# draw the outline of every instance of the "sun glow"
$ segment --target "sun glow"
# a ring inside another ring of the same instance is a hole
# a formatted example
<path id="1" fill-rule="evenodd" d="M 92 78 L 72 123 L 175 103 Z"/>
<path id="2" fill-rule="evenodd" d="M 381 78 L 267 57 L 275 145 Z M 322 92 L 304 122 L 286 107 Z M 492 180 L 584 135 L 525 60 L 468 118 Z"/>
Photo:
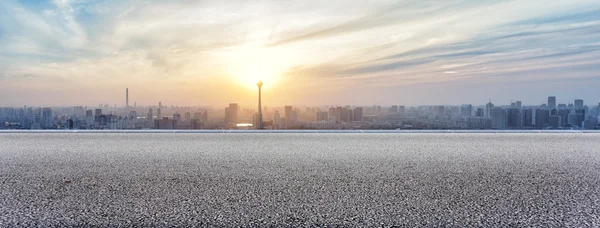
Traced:
<path id="1" fill-rule="evenodd" d="M 230 54 L 230 63 L 229 70 L 231 75 L 236 82 L 250 89 L 256 89 L 256 83 L 259 81 L 263 81 L 266 88 L 273 86 L 278 82 L 287 65 L 284 60 L 283 56 L 276 48 L 266 48 L 254 45 L 252 46 L 244 46 L 234 50 Z"/>

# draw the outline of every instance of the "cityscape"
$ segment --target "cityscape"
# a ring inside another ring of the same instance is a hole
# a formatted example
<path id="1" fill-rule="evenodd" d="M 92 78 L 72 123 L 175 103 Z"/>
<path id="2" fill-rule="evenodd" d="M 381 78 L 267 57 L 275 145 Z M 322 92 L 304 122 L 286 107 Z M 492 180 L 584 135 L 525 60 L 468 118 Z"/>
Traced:
<path id="1" fill-rule="evenodd" d="M 549 96 L 546 104 L 524 104 L 520 101 L 515 101 L 508 104 L 494 104 L 491 100 L 486 104 L 434 105 L 407 106 L 401 105 L 383 106 L 379 105 L 365 106 L 344 105 L 340 106 L 300 106 L 288 105 L 281 107 L 262 106 L 260 93 L 262 82 L 257 83 L 259 91 L 258 106 L 254 108 L 241 106 L 236 103 L 230 103 L 224 107 L 196 106 L 187 107 L 163 104 L 159 101 L 156 106 L 139 106 L 135 101 L 132 106 L 129 101 L 129 89 L 125 88 L 125 103 L 121 105 L 100 104 L 95 107 L 84 106 L 62 107 L 0 107 L 0 130 L 55 130 L 59 129 L 72 130 L 142 130 L 154 129 L 161 130 L 238 129 L 264 129 L 275 130 L 298 129 L 336 129 L 340 130 L 369 129 L 454 130 L 585 130 L 600 129 L 600 104 L 586 105 L 582 99 L 576 99 L 571 102 L 558 103 L 556 96 Z"/>

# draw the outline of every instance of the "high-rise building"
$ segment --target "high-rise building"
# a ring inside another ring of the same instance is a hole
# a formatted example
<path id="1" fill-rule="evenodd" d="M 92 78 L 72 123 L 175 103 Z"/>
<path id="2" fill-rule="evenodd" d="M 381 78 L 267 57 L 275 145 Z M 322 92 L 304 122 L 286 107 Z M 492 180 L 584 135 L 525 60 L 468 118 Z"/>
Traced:
<path id="1" fill-rule="evenodd" d="M 405 106 L 399 106 L 398 109 L 398 113 L 402 115 L 406 114 L 405 113 Z"/>
<path id="2" fill-rule="evenodd" d="M 291 106 L 285 106 L 284 108 L 284 112 L 285 118 L 289 120 L 291 117 L 291 115 L 293 107 Z"/>
<path id="3" fill-rule="evenodd" d="M 162 119 L 158 119 L 154 121 L 154 128 L 157 129 L 168 130 L 177 129 L 177 121 L 168 119 L 168 117 L 163 117 Z"/>
<path id="4" fill-rule="evenodd" d="M 489 118 L 491 117 L 491 113 L 494 108 L 494 104 L 490 102 L 492 101 L 491 100 L 486 104 L 485 111 L 485 117 Z"/>
<path id="5" fill-rule="evenodd" d="M 175 122 L 179 122 L 181 121 L 181 117 L 180 113 L 176 112 L 173 116 L 173 120 L 177 121 Z"/>
<path id="6" fill-rule="evenodd" d="M 557 112 L 557 117 L 558 115 L 561 119 L 561 123 L 564 127 L 564 125 L 568 125 L 570 123 L 568 122 L 569 118 L 570 110 L 568 109 L 559 109 Z"/>
<path id="7" fill-rule="evenodd" d="M 479 117 L 484 117 L 484 109 L 482 108 L 477 108 L 476 113 L 476 115 L 474 116 Z"/>
<path id="8" fill-rule="evenodd" d="M 137 119 L 138 115 L 137 117 L 137 112 L 135 110 L 131 110 L 129 113 L 129 117 L 135 119 Z"/>
<path id="9" fill-rule="evenodd" d="M 353 121 L 352 109 L 348 108 L 349 107 L 344 107 L 343 109 L 342 107 L 342 112 L 341 121 L 347 122 L 349 121 Z"/>
<path id="10" fill-rule="evenodd" d="M 159 120 L 163 119 L 162 118 L 162 111 L 161 113 L 162 109 L 160 108 L 159 107 L 156 111 L 156 118 Z"/>
<path id="11" fill-rule="evenodd" d="M 43 108 L 42 111 L 42 120 L 41 124 L 44 129 L 48 129 L 53 127 L 53 114 L 52 109 L 48 108 Z"/>
<path id="12" fill-rule="evenodd" d="M 445 108 L 444 106 L 437 106 L 436 115 L 437 116 L 444 116 L 444 112 Z"/>
<path id="13" fill-rule="evenodd" d="M 549 117 L 549 126 L 553 129 L 558 129 L 562 127 L 561 118 L 560 116 L 556 115 L 552 115 L 550 116 Z"/>
<path id="14" fill-rule="evenodd" d="M 190 112 L 186 112 L 184 115 L 184 120 L 187 124 L 188 123 L 191 121 L 191 114 Z"/>
<path id="15" fill-rule="evenodd" d="M 256 129 L 263 129 L 262 111 L 261 98 L 261 89 L 263 85 L 263 83 L 264 82 L 260 81 L 258 83 L 257 81 L 258 91 L 258 110 L 256 124 L 258 125 L 255 125 Z"/>
<path id="16" fill-rule="evenodd" d="M 281 123 L 281 119 L 280 114 L 278 111 L 275 111 L 273 119 L 273 127 L 276 128 L 280 128 Z"/>
<path id="17" fill-rule="evenodd" d="M 508 109 L 507 114 L 508 114 L 507 118 L 507 126 L 508 128 L 517 129 L 522 127 L 522 116 L 521 109 L 516 108 L 516 104 L 515 107 L 515 108 Z"/>
<path id="18" fill-rule="evenodd" d="M 492 128 L 495 129 L 506 129 L 507 127 L 507 118 L 506 111 L 503 109 L 498 107 L 491 110 Z"/>
<path id="19" fill-rule="evenodd" d="M 363 121 L 363 116 L 364 116 L 363 112 L 363 108 L 361 107 L 355 107 L 353 111 L 353 121 Z"/>
<path id="20" fill-rule="evenodd" d="M 584 107 L 584 101 L 581 99 L 575 99 L 574 102 L 574 107 L 576 110 L 581 109 L 585 108 Z"/>
<path id="21" fill-rule="evenodd" d="M 328 121 L 332 122 L 336 122 L 340 120 L 338 119 L 337 118 L 337 109 L 335 107 L 331 107 L 329 108 L 328 117 Z"/>
<path id="22" fill-rule="evenodd" d="M 93 116 L 98 117 L 102 115 L 102 109 L 95 109 L 95 115 Z"/>
<path id="23" fill-rule="evenodd" d="M 147 115 L 147 119 L 148 123 L 154 123 L 153 113 L 153 109 L 151 108 L 150 108 Z"/>
<path id="24" fill-rule="evenodd" d="M 465 104 L 461 106 L 461 115 L 464 116 L 468 117 L 472 116 L 472 105 L 470 104 Z"/>
<path id="25" fill-rule="evenodd" d="M 535 112 L 535 128 L 538 129 L 544 129 L 549 123 L 549 118 L 550 114 L 549 110 L 545 109 L 536 109 Z"/>
<path id="26" fill-rule="evenodd" d="M 327 121 L 328 119 L 328 112 L 323 111 L 320 111 L 316 112 L 316 115 L 317 121 Z"/>
<path id="27" fill-rule="evenodd" d="M 228 108 L 226 108 L 226 122 L 230 124 L 237 124 L 238 122 L 238 104 L 236 103 L 230 103 Z"/>
<path id="28" fill-rule="evenodd" d="M 521 109 L 522 107 L 522 101 L 518 101 L 514 102 L 516 103 L 516 108 Z"/>
<path id="29" fill-rule="evenodd" d="M 556 97 L 554 96 L 549 96 L 548 99 L 548 109 L 553 110 L 551 109 L 555 109 L 557 108 Z"/>
<path id="30" fill-rule="evenodd" d="M 397 113 L 398 111 L 398 106 L 394 105 L 392 107 L 391 105 L 390 112 L 391 113 Z"/>
<path id="31" fill-rule="evenodd" d="M 580 127 L 584 126 L 583 125 L 583 123 L 586 119 L 585 118 L 585 109 L 577 109 L 579 110 L 575 110 L 576 120 L 577 120 L 576 125 Z"/>
<path id="32" fill-rule="evenodd" d="M 127 89 L 126 87 L 126 108 L 129 108 L 130 107 L 129 104 L 128 87 Z"/>
<path id="33" fill-rule="evenodd" d="M 206 123 L 208 120 L 208 114 L 206 109 L 202 115 L 201 119 L 202 123 Z"/>

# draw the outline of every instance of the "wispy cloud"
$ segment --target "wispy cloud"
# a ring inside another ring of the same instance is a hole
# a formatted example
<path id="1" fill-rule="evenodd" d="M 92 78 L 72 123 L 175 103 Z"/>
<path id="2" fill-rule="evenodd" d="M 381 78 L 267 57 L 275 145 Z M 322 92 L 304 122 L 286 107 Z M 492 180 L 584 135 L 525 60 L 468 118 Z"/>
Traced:
<path id="1" fill-rule="evenodd" d="M 351 101 L 357 91 L 389 91 L 381 99 L 387 102 L 400 102 L 391 97 L 408 97 L 406 92 L 419 93 L 418 88 L 429 89 L 433 86 L 450 91 L 458 85 L 473 87 L 472 92 L 484 87 L 489 91 L 518 83 L 556 83 L 561 80 L 581 83 L 580 91 L 600 86 L 594 78 L 600 72 L 600 6 L 596 0 L 568 1 L 490 1 L 456 0 L 445 1 L 389 0 L 348 2 L 344 0 L 322 1 L 157 1 L 125 0 L 121 1 L 67 0 L 34 1 L 0 0 L 0 81 L 9 87 L 1 92 L 0 97 L 9 93 L 15 102 L 31 100 L 26 90 L 86 88 L 90 90 L 137 84 L 163 96 L 172 91 L 163 88 L 180 86 L 183 81 L 190 86 L 228 79 L 220 85 L 232 84 L 232 69 L 259 59 L 262 68 L 280 69 L 282 90 L 311 88 L 322 97 L 330 97 L 327 91 L 332 90 Z M 402 103 L 435 103 L 436 96 L 413 94 Z M 302 100 L 299 92 L 288 96 L 280 99 Z M 461 93 L 459 97 L 447 96 L 467 101 L 474 98 Z M 207 90 L 194 92 L 194 96 L 210 96 Z M 540 87 L 539 93 L 551 93 L 546 87 Z M 213 103 L 226 102 L 215 97 Z M 393 89 L 411 86 L 411 90 Z M 174 101 L 183 99 L 175 96 Z"/>

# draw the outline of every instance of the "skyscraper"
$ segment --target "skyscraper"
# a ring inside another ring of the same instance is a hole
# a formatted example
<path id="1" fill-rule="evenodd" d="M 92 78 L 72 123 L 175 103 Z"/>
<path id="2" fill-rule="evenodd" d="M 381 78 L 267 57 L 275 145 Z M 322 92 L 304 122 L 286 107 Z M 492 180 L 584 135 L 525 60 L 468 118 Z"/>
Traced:
<path id="1" fill-rule="evenodd" d="M 153 114 L 153 110 L 154 109 L 150 108 L 147 115 L 147 120 L 149 124 L 153 124 L 154 122 Z"/>
<path id="2" fill-rule="evenodd" d="M 492 128 L 495 129 L 506 129 L 507 125 L 507 117 L 506 112 L 504 109 L 500 108 L 495 108 L 491 110 Z"/>
<path id="3" fill-rule="evenodd" d="M 475 116 L 478 117 L 484 117 L 484 109 L 482 108 L 477 108 Z"/>
<path id="4" fill-rule="evenodd" d="M 48 108 L 43 108 L 42 111 L 42 126 L 44 129 L 48 129 L 52 127 L 53 125 L 53 114 L 52 109 Z"/>
<path id="5" fill-rule="evenodd" d="M 557 108 L 556 99 L 556 97 L 554 96 L 549 96 L 548 99 L 548 109 L 552 110 Z"/>
<path id="6" fill-rule="evenodd" d="M 273 127 L 276 128 L 280 128 L 281 123 L 281 119 L 280 114 L 278 111 L 275 111 L 273 119 Z"/>
<path id="7" fill-rule="evenodd" d="M 485 117 L 489 118 L 491 117 L 491 113 L 494 108 L 494 104 L 493 104 L 490 99 L 490 101 L 486 104 L 485 111 Z"/>
<path id="8" fill-rule="evenodd" d="M 285 113 L 284 111 L 284 117 L 289 120 L 291 118 L 292 108 L 294 107 L 290 106 L 286 106 L 284 107 L 285 111 L 284 109 Z"/>
<path id="9" fill-rule="evenodd" d="M 560 116 L 556 115 L 553 115 L 549 116 L 549 126 L 553 128 L 551 129 L 558 129 L 562 127 L 561 118 Z"/>
<path id="10" fill-rule="evenodd" d="M 258 91 L 258 113 L 256 123 L 257 121 L 256 129 L 263 129 L 262 111 L 261 98 L 261 90 L 263 83 L 264 82 L 260 81 L 258 83 L 257 81 Z"/>
<path id="11" fill-rule="evenodd" d="M 576 110 L 583 109 L 584 107 L 584 101 L 581 99 L 575 99 L 574 103 L 574 107 Z"/>
<path id="12" fill-rule="evenodd" d="M 230 124 L 237 124 L 238 120 L 238 104 L 236 103 L 231 103 L 230 102 L 229 107 L 226 108 L 226 122 Z"/>
<path id="13" fill-rule="evenodd" d="M 549 118 L 550 114 L 549 110 L 545 109 L 536 109 L 535 112 L 535 128 L 538 129 L 544 129 L 549 122 Z"/>
<path id="14" fill-rule="evenodd" d="M 472 116 L 472 105 L 470 104 L 465 104 L 461 106 L 461 115 L 464 116 L 468 117 Z"/>
<path id="15" fill-rule="evenodd" d="M 353 121 L 363 121 L 363 116 L 364 116 L 363 112 L 363 108 L 361 107 L 355 107 L 353 113 Z"/>
<path id="16" fill-rule="evenodd" d="M 585 120 L 585 109 L 581 108 L 582 109 L 575 110 L 576 120 L 577 120 L 576 125 L 580 127 L 581 127 L 584 125 L 582 124 Z"/>
<path id="17" fill-rule="evenodd" d="M 516 108 L 516 105 L 515 108 L 512 108 L 508 110 L 508 114 L 507 127 L 515 129 L 516 128 L 521 128 L 522 126 L 522 118 L 521 109 Z"/>
<path id="18" fill-rule="evenodd" d="M 130 107 L 129 104 L 128 87 L 127 89 L 126 87 L 126 108 L 129 108 Z"/>

